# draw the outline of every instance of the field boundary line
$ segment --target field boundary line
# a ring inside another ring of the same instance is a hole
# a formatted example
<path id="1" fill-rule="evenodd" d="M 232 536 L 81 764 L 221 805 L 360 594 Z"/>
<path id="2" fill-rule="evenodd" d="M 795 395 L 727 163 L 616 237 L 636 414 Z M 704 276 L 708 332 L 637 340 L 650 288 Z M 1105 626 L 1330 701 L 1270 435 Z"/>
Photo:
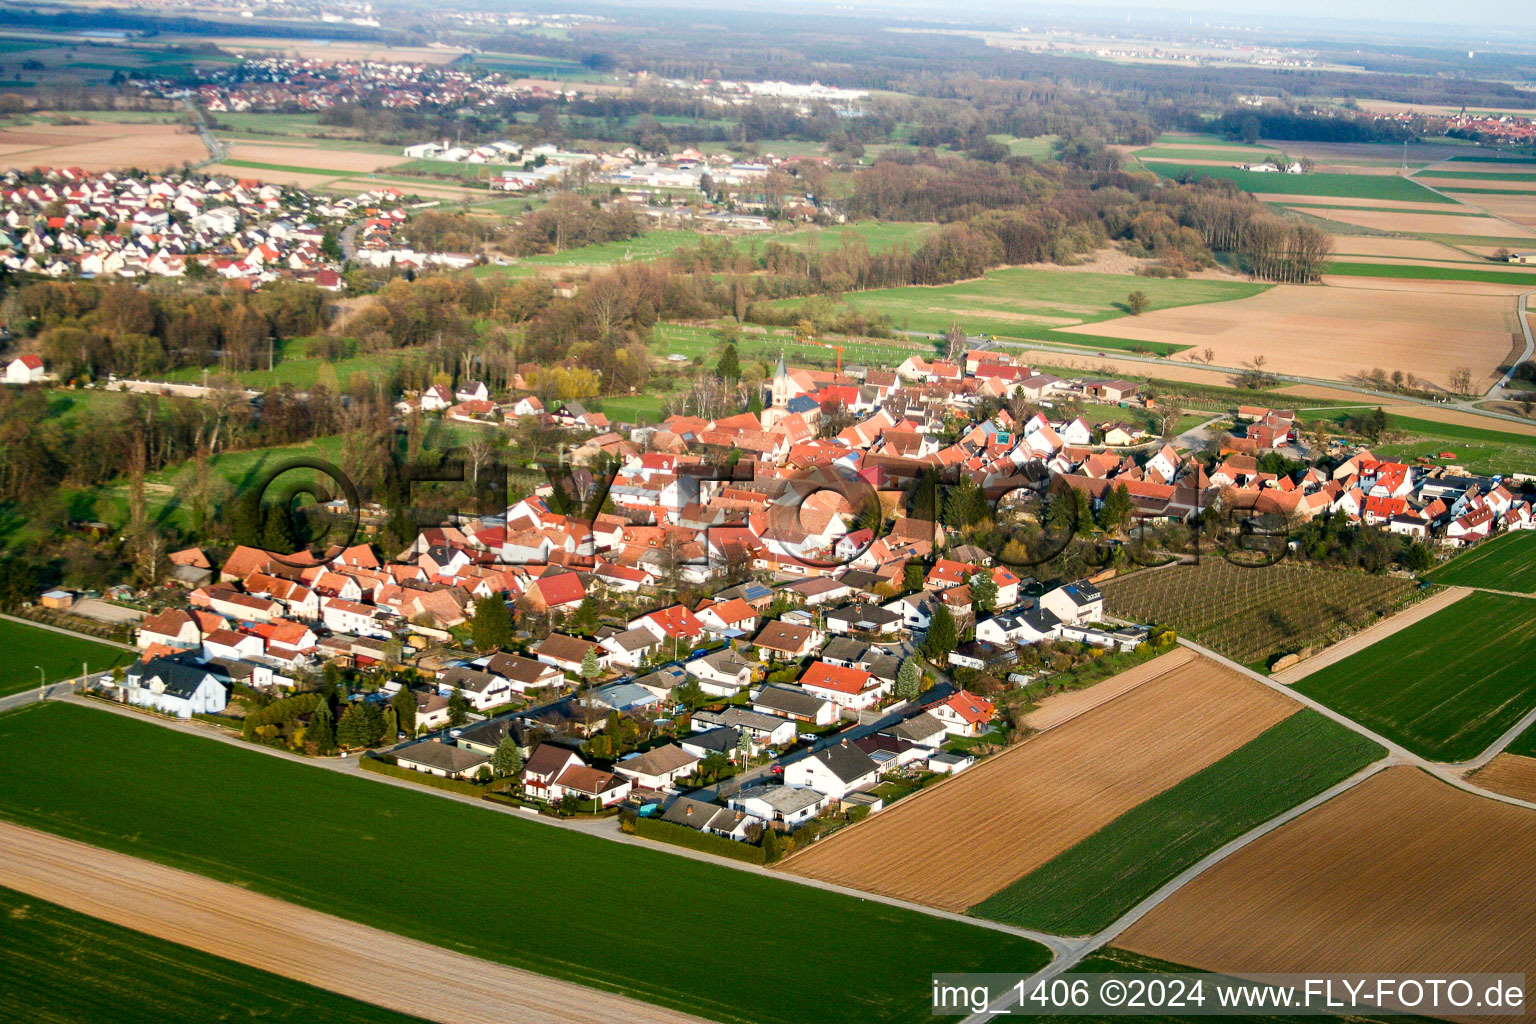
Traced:
<path id="1" fill-rule="evenodd" d="M 1291 685 L 1359 651 L 1367 649 L 1382 640 L 1453 604 L 1470 595 L 1473 588 L 1458 586 L 1448 586 L 1440 593 L 1431 596 L 1371 625 L 1328 647 L 1323 651 L 1271 676 L 1275 682 Z"/>
<path id="2" fill-rule="evenodd" d="M 461 803 L 466 806 L 546 826 L 560 828 L 614 842 L 640 846 L 673 855 L 857 898 L 1024 938 L 1041 944 L 1055 957 L 1072 947 L 1060 936 L 973 917 L 814 879 L 805 878 L 703 852 L 622 833 L 612 819 L 570 820 L 527 814 L 515 807 L 467 796 L 360 769 L 360 758 L 316 759 L 284 750 L 246 742 L 237 736 L 226 734 L 205 723 L 143 714 L 129 707 L 74 695 L 65 698 L 74 704 L 110 714 L 116 714 L 246 750 L 277 757 L 312 767 Z"/>

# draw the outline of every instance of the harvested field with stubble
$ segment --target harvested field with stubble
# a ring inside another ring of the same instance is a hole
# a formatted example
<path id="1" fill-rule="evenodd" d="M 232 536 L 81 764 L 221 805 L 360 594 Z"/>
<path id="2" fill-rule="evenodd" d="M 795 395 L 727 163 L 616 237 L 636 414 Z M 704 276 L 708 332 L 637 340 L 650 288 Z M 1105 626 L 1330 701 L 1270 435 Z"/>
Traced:
<path id="1" fill-rule="evenodd" d="M 1108 614 L 1167 626 L 1240 662 L 1251 664 L 1285 653 L 1323 647 L 1397 609 L 1412 595 L 1412 582 L 1347 570 L 1322 569 L 1289 562 L 1258 568 L 1239 567 L 1214 553 L 1193 564 L 1146 570 L 1102 584 Z"/>
<path id="2" fill-rule="evenodd" d="M 1298 710 L 1298 704 L 1182 648 L 1129 670 L 1152 678 L 1108 703 L 1023 742 L 959 776 L 912 797 L 789 858 L 783 871 L 958 912 L 985 899 L 1094 833 L 1128 811 L 1218 760 Z"/>
<path id="3" fill-rule="evenodd" d="M 1536 917 L 1528 912 L 1536 897 L 1536 876 L 1529 867 L 1536 854 L 1536 812 L 1467 793 L 1408 766 L 1384 770 L 1347 792 L 1239 850 L 1185 886 L 1114 940 L 1119 947 L 1201 969 L 1232 973 L 1271 972 L 1536 972 Z"/>
<path id="4" fill-rule="evenodd" d="M 1272 371 L 1341 381 L 1381 366 L 1401 370 L 1444 385 L 1457 367 L 1471 366 L 1475 381 L 1490 384 L 1511 347 L 1511 332 L 1519 329 L 1513 302 L 1505 297 L 1477 293 L 1453 281 L 1414 281 L 1415 288 L 1373 290 L 1367 283 L 1355 288 L 1278 285 L 1259 295 L 1226 302 L 1157 311 L 1086 326 L 1061 328 L 1051 334 L 1088 333 L 1157 344 L 1212 349 L 1217 364 L 1236 367 L 1264 354 Z"/>
<path id="5" fill-rule="evenodd" d="M 1468 782 L 1495 793 L 1536 803 L 1536 758 L 1505 752 L 1497 755 L 1485 766 L 1467 777 Z"/>

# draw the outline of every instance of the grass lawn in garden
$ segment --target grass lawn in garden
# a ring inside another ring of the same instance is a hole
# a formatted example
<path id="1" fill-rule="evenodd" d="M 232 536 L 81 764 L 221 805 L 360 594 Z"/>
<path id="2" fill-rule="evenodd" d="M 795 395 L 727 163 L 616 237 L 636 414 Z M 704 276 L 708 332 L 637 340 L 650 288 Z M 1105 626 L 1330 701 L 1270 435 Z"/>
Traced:
<path id="1" fill-rule="evenodd" d="M 1233 752 L 1140 805 L 968 911 L 975 915 L 1019 926 L 1063 934 L 1084 935 L 1101 930 L 1178 873 L 1223 844 L 1344 779 L 1386 753 L 1385 749 L 1314 711 L 1303 708 Z"/>
<path id="2" fill-rule="evenodd" d="M 1524 593 L 1536 593 L 1536 531 L 1514 531 L 1489 539 L 1458 555 L 1431 573 L 1430 578 L 1436 583 L 1484 588 Z"/>
<path id="3" fill-rule="evenodd" d="M 1536 658 L 1536 603 L 1529 599 L 1476 592 L 1434 614 L 1296 683 L 1295 688 L 1427 758 L 1448 762 L 1465 761 L 1482 751 L 1536 704 L 1536 681 L 1528 668 Z"/>
<path id="4" fill-rule="evenodd" d="M 417 1019 L 93 918 L 13 890 L 0 888 L 0 973 L 5 979 L 6 995 L 0 1008 L 0 1023 L 112 1021 L 116 1024 L 208 1024 L 246 1021 L 343 1024 L 409 1024 Z"/>
<path id="5" fill-rule="evenodd" d="M 913 1024 L 930 1019 L 930 972 L 1030 972 L 1049 961 L 1045 948 L 1029 940 L 638 845 L 623 844 L 410 790 L 327 771 L 87 707 L 48 703 L 0 716 L 0 756 L 10 768 L 0 794 L 0 815 L 24 825 L 148 859 L 450 949 L 727 1022 Z M 383 884 L 375 865 L 457 863 L 472 897 L 446 899 L 438 886 Z M 766 907 L 801 933 L 817 954 L 787 963 L 782 929 L 741 927 Z M 57 756 L 65 749 L 110 750 L 113 770 L 129 778 L 154 778 L 155 785 L 114 787 L 104 800 L 99 760 Z M 641 930 L 657 957 L 618 955 L 626 920 Z M 530 912 L 528 886 L 507 883 L 508 866 L 536 882 L 541 910 Z M 752 969 L 723 969 L 726 959 Z"/>
<path id="6" fill-rule="evenodd" d="M 100 671 L 131 663 L 134 653 L 105 645 L 83 637 L 76 637 L 31 625 L 5 620 L 0 620 L 0 675 L 0 697 L 40 686 L 39 666 L 48 684 L 80 676 L 83 664 L 88 671 Z"/>

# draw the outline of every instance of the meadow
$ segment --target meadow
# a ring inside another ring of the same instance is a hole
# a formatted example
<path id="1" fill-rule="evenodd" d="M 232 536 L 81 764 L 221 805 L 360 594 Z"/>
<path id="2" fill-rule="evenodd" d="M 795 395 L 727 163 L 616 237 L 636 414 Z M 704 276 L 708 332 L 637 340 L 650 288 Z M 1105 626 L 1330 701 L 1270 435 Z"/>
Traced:
<path id="1" fill-rule="evenodd" d="M 39 666 L 48 684 L 80 676 L 82 663 L 92 672 L 129 664 L 134 658 L 133 652 L 105 645 L 83 637 L 76 637 L 9 620 L 0 620 L 0 649 L 6 656 L 0 659 L 0 697 L 38 687 L 40 683 Z"/>
<path id="2" fill-rule="evenodd" d="M 1100 322 L 1129 315 L 1126 300 L 1130 292 L 1140 290 L 1149 300 L 1148 311 L 1246 298 L 1264 291 L 1267 285 L 1197 279 L 1158 279 L 1103 273 L 1011 267 L 992 271 L 977 279 L 941 286 L 911 286 L 850 293 L 843 301 L 866 314 L 888 314 L 898 328 L 941 335 L 958 321 L 965 330 L 1016 340 L 1047 339 L 1058 343 L 1146 350 L 1168 355 L 1189 346 L 1052 333 L 1052 328 Z M 793 307 L 799 300 L 782 300 L 774 305 Z"/>
<path id="3" fill-rule="evenodd" d="M 78 705 L 48 704 L 0 716 L 0 752 L 13 768 L 0 795 L 0 815 L 20 824 L 145 858 L 457 951 L 727 1022 L 927 1021 L 931 971 L 1033 971 L 1049 959 L 1046 949 L 1027 940 L 636 845 L 622 844 L 367 779 L 337 774 Z M 104 801 L 97 759 L 57 757 L 63 749 L 110 750 L 115 770 L 129 777 L 154 778 L 155 785 L 116 787 Z M 785 934 L 778 928 L 745 924 L 765 917 L 793 923 L 803 955 L 786 962 Z M 441 865 L 440 885 L 397 880 L 400 865 Z"/>
<path id="4" fill-rule="evenodd" d="M 409 1024 L 413 1018 L 96 919 L 9 889 L 0 888 L 0 974 L 6 978 L 6 998 L 0 1001 L 0 1023 L 33 1024 L 38 1021 L 112 1021 L 118 1024 L 145 1024 L 253 1021 L 301 1024 L 322 1019 L 330 1024 Z"/>
<path id="5" fill-rule="evenodd" d="M 1146 570 L 1103 584 L 1108 614 L 1165 625 L 1240 662 L 1263 671 L 1276 655 L 1325 646 L 1393 611 L 1412 595 L 1411 582 L 1357 571 L 1316 568 L 1288 561 L 1260 569 L 1234 566 L 1217 552 L 1204 553 L 1198 564 Z"/>
<path id="6" fill-rule="evenodd" d="M 1386 753 L 1385 749 L 1311 710 L 1302 709 L 1209 766 L 1170 787 L 999 892 L 969 909 L 968 913 L 1014 925 L 1063 934 L 1084 935 L 1100 931 L 1179 872 L 1227 842 L 1344 779 Z"/>
<path id="7" fill-rule="evenodd" d="M 1234 167 L 1206 166 L 1170 163 L 1156 163 L 1148 166 L 1162 177 L 1177 178 L 1213 177 L 1232 181 L 1245 191 L 1256 193 L 1347 198 L 1367 198 L 1398 201 L 1429 202 L 1454 205 L 1453 201 L 1407 178 L 1390 175 L 1355 175 L 1335 173 L 1286 174 L 1245 171 Z"/>
<path id="8" fill-rule="evenodd" d="M 832 348 L 795 340 L 791 335 L 752 330 L 740 332 L 735 341 L 741 360 L 755 359 L 765 362 L 771 368 L 782 353 L 787 361 L 796 366 L 836 367 L 837 353 Z M 673 323 L 658 323 L 653 330 L 652 352 L 662 358 L 673 354 L 702 359 L 707 367 L 714 365 L 724 344 L 718 329 Z M 857 364 L 893 368 L 914 354 L 929 359 L 934 353 L 934 345 L 927 340 L 900 337 L 892 339 L 845 339 L 838 342 L 843 348 L 844 365 Z"/>
<path id="9" fill-rule="evenodd" d="M 1480 543 L 1433 571 L 1429 578 L 1437 583 L 1536 594 L 1536 532 L 1518 531 L 1504 534 Z"/>
<path id="10" fill-rule="evenodd" d="M 558 252 L 520 258 L 506 265 L 488 265 L 475 267 L 469 272 L 478 277 L 517 277 L 532 276 L 545 268 L 585 268 L 602 267 L 669 256 L 678 249 L 695 245 L 701 236 L 690 230 L 661 230 L 648 232 L 634 238 L 577 247 Z"/>
<path id="11" fill-rule="evenodd" d="M 1298 682 L 1295 688 L 1424 757 L 1446 762 L 1464 761 L 1481 752 L 1536 704 L 1536 684 L 1527 668 L 1536 657 L 1536 606 L 1528 599 L 1477 592 L 1349 657 L 1326 667 Z"/>

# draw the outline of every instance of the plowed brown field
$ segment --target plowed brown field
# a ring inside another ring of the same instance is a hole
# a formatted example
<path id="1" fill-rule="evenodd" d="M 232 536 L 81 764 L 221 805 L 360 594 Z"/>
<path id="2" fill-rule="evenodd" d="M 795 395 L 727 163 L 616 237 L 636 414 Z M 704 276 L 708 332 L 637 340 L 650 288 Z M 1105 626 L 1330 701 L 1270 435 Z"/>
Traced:
<path id="1" fill-rule="evenodd" d="M 1230 972 L 1521 972 L 1536 976 L 1536 874 L 1529 868 L 1536 855 L 1536 812 L 1467 793 L 1411 767 L 1390 768 L 1236 852 L 1185 886 L 1114 940 L 1117 946 L 1197 968 Z"/>
<path id="2" fill-rule="evenodd" d="M 788 872 L 958 912 L 981 901 L 1144 801 L 1221 758 L 1294 712 L 1298 706 L 1283 696 L 1183 649 L 1131 670 L 1154 677 L 1105 704 L 1026 741 L 937 787 L 915 795 L 787 860 Z"/>
<path id="3" fill-rule="evenodd" d="M 482 960 L 317 912 L 194 874 L 7 823 L 0 823 L 0 885 L 113 923 L 403 1013 L 455 1024 L 503 1024 L 508 1021 L 538 1021 L 553 1024 L 702 1024 L 702 1018 Z"/>
<path id="4" fill-rule="evenodd" d="M 207 159 L 208 154 L 199 137 L 186 124 L 120 123 L 91 122 L 85 124 L 64 126 L 38 125 L 0 131 L 0 167 L 27 169 L 38 167 L 79 167 L 88 171 L 101 171 L 135 166 L 156 172 Z"/>
<path id="5" fill-rule="evenodd" d="M 1514 302 L 1498 295 L 1480 294 L 1456 281 L 1415 281 L 1415 289 L 1374 288 L 1374 279 L 1355 279 L 1363 283 L 1357 288 L 1277 285 L 1256 296 L 1232 301 L 1172 308 L 1051 332 L 1061 336 L 1079 333 L 1210 348 L 1218 365 L 1239 366 L 1262 353 L 1271 371 L 1340 380 L 1380 367 L 1404 370 L 1443 385 L 1457 367 L 1471 366 L 1475 382 L 1491 383 L 1498 367 L 1509 353 L 1511 332 L 1518 329 Z"/>
<path id="6" fill-rule="evenodd" d="M 1484 767 L 1473 774 L 1468 780 L 1478 786 L 1496 793 L 1521 799 L 1536 802 L 1536 758 L 1500 752 Z"/>

